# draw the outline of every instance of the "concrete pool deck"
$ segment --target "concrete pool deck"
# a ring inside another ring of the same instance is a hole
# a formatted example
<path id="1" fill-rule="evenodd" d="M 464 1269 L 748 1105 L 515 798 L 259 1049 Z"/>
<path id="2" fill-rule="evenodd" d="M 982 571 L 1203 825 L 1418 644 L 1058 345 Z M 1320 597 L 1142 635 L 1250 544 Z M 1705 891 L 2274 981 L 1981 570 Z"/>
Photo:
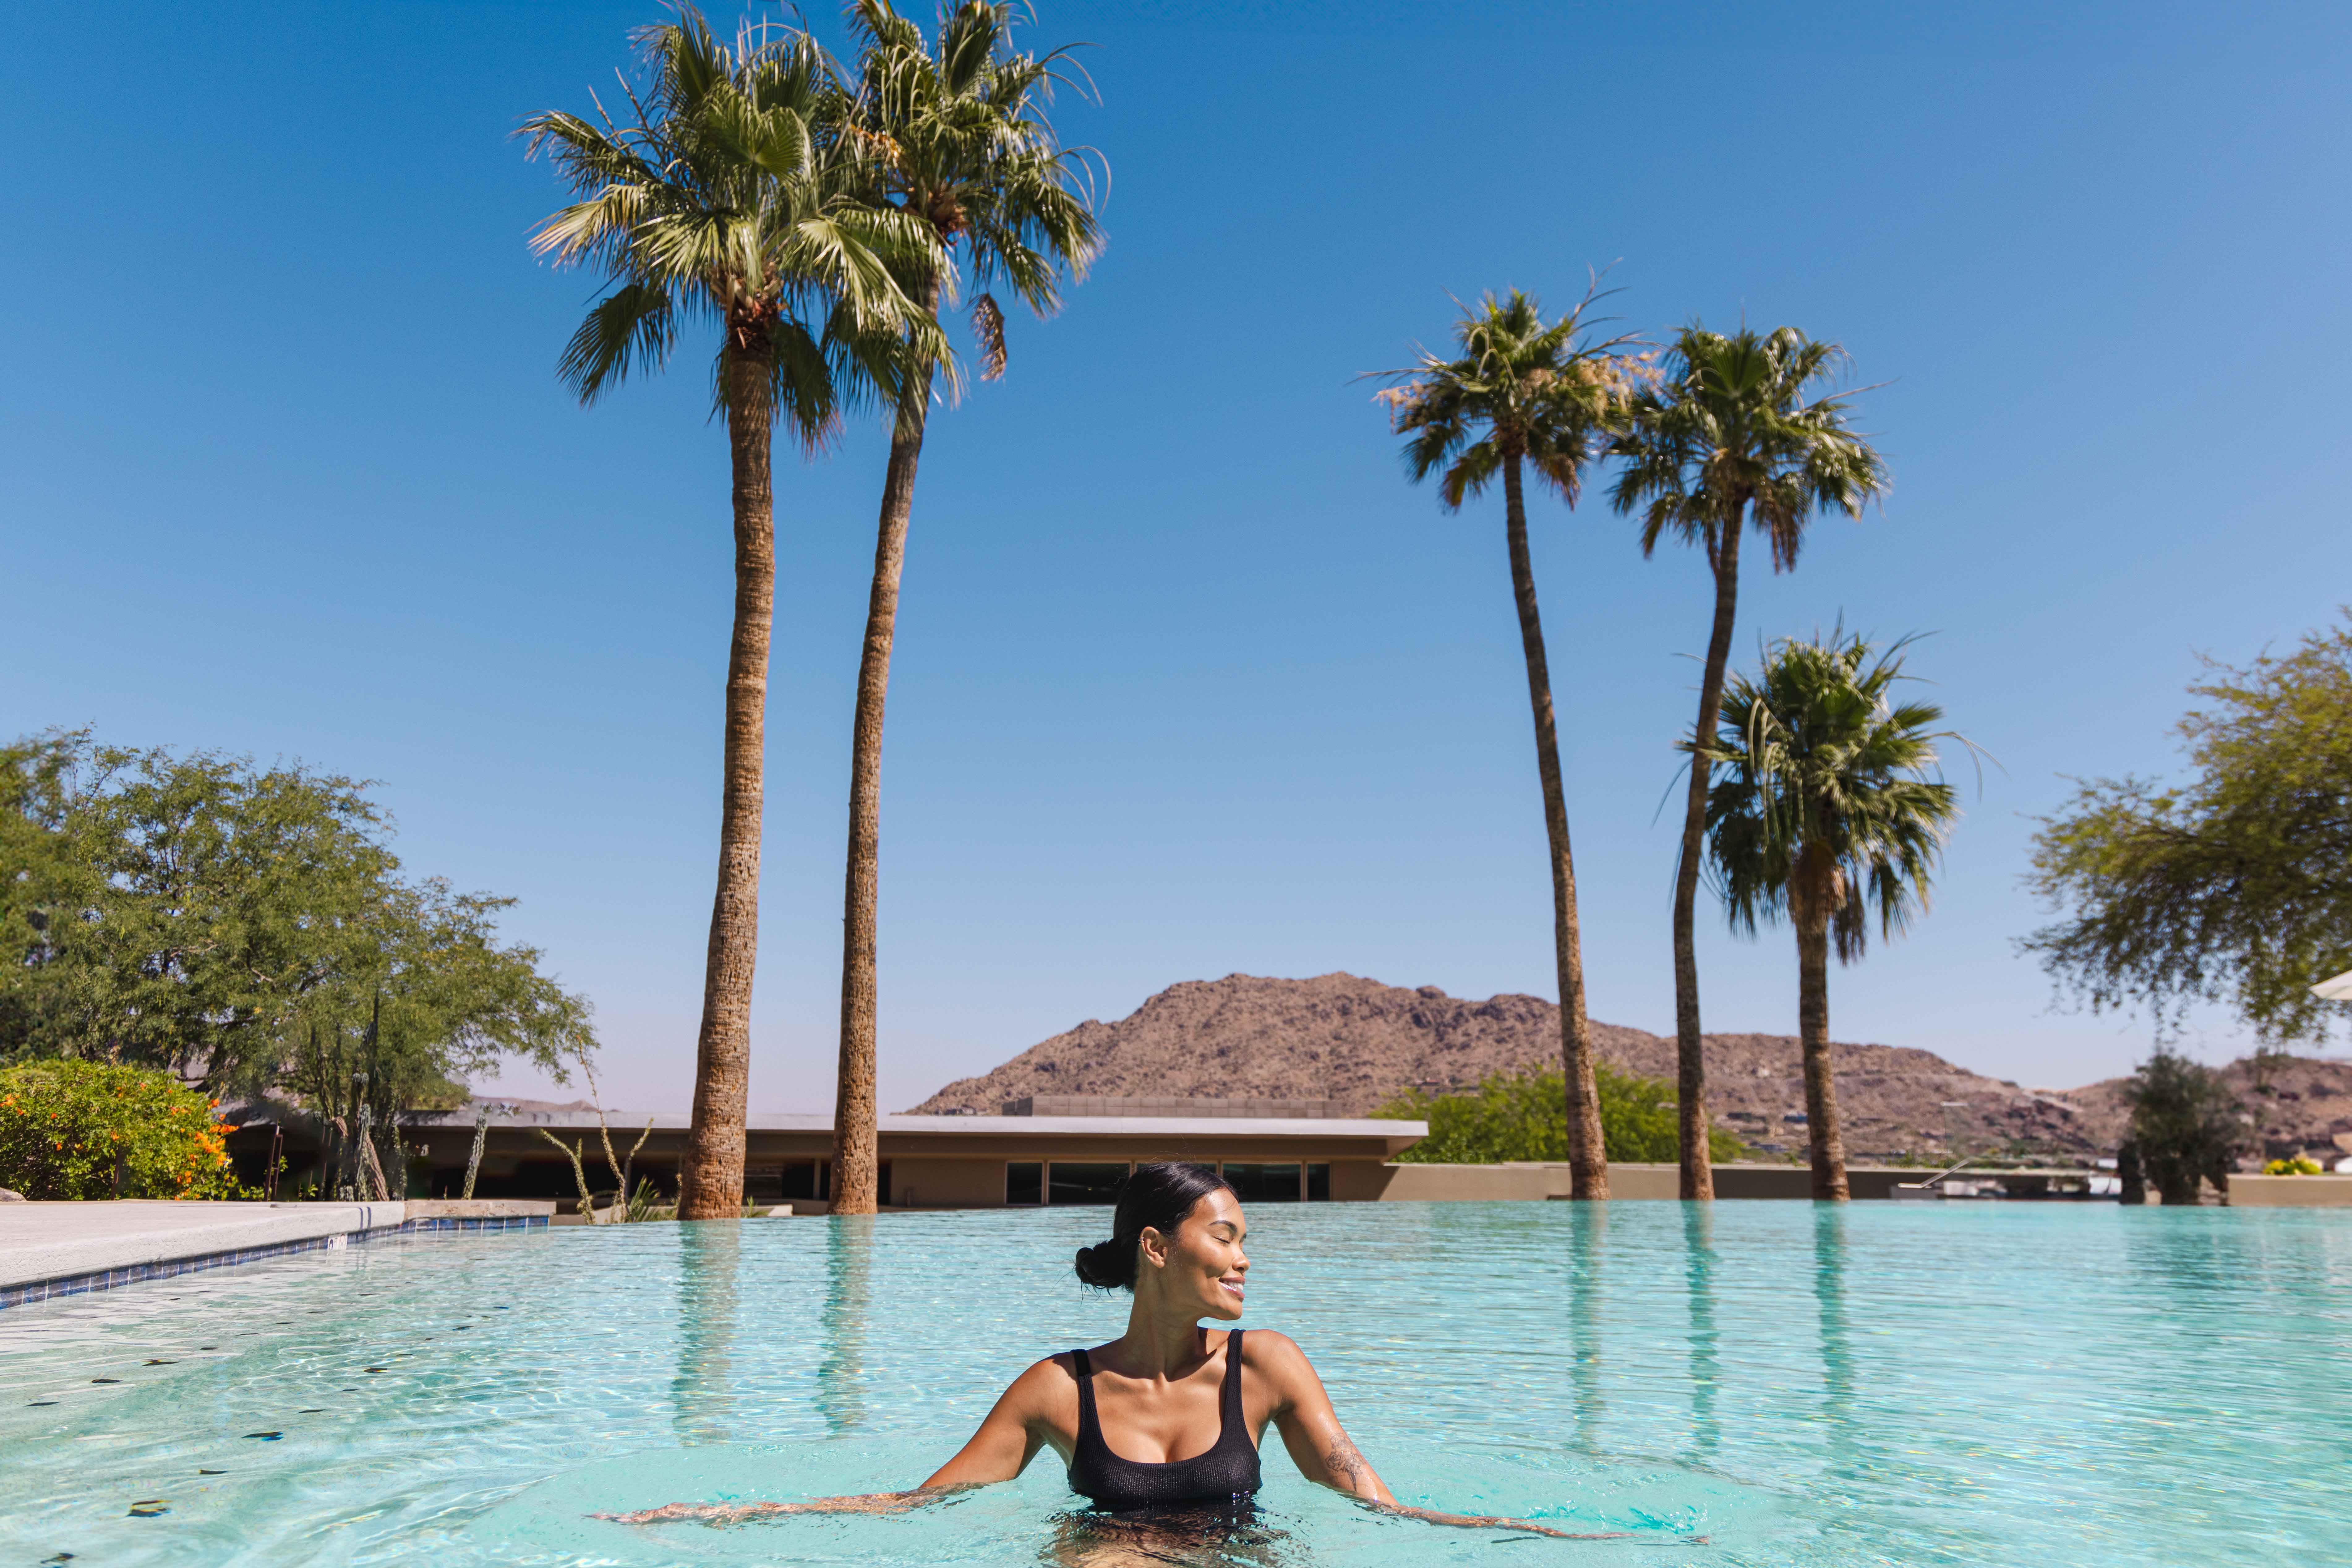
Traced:
<path id="1" fill-rule="evenodd" d="M 17 1202 L 0 1204 L 0 1308 L 102 1289 L 296 1252 L 347 1245 L 353 1239 L 406 1230 L 506 1228 L 546 1225 L 555 1206 L 551 1201 L 503 1200 L 266 1204 L 187 1201 Z"/>

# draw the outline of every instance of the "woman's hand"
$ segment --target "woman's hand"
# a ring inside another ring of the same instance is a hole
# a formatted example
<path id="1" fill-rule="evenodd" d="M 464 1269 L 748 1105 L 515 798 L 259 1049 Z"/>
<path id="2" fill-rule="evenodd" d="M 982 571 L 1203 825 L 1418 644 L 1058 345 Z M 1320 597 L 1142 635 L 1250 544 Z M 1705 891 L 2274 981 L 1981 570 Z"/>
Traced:
<path id="1" fill-rule="evenodd" d="M 714 1524 L 731 1523 L 778 1513 L 797 1511 L 800 1505 L 779 1503 L 762 1503 L 738 1505 L 703 1505 L 675 1503 L 628 1513 L 593 1513 L 590 1518 L 628 1524 L 645 1524 L 674 1521 L 693 1521 Z"/>
<path id="2" fill-rule="evenodd" d="M 1370 1505 L 1378 1511 L 1410 1517 L 1442 1525 L 1467 1528 L 1499 1528 L 1562 1539 L 1594 1540 L 1626 1538 L 1633 1533 L 1629 1531 L 1586 1533 L 1569 1532 L 1528 1521 L 1499 1516 L 1465 1516 L 1390 1503 Z"/>

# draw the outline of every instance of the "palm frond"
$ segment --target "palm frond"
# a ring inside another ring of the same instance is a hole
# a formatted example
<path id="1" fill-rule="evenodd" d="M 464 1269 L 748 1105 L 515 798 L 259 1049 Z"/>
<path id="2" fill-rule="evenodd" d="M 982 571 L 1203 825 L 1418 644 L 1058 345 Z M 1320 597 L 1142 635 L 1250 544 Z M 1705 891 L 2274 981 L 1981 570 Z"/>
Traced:
<path id="1" fill-rule="evenodd" d="M 982 347 L 982 380 L 995 380 L 1003 377 L 1007 367 L 1007 353 L 1003 312 L 991 294 L 983 292 L 975 297 L 971 312 L 971 324 Z"/>
<path id="2" fill-rule="evenodd" d="M 636 370 L 657 370 L 665 363 L 675 339 L 675 309 L 668 290 L 650 282 L 623 282 L 591 310 L 567 345 L 559 363 L 558 376 L 585 404 L 593 404 L 609 386 L 619 384 Z"/>

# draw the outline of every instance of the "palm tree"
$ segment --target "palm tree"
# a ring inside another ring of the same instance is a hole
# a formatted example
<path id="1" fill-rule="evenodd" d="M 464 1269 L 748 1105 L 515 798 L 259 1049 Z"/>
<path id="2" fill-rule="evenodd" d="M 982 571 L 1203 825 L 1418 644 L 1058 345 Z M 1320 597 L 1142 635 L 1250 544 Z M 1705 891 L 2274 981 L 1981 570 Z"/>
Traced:
<path id="1" fill-rule="evenodd" d="M 1100 247 L 1099 231 L 1078 178 L 1077 153 L 1062 148 L 1044 113 L 1059 54 L 1037 58 L 1010 51 L 1011 6 L 969 0 L 940 16 L 934 51 L 919 27 L 882 0 L 856 0 L 850 16 L 863 40 L 850 123 L 870 181 L 866 195 L 878 212 L 921 227 L 931 244 L 901 278 L 927 314 L 959 295 L 958 254 L 979 289 L 970 305 L 985 380 L 1001 376 L 1006 364 L 1003 311 L 986 287 L 1000 279 L 1041 316 L 1056 309 L 1063 268 L 1081 277 Z M 879 794 L 885 707 L 914 484 L 936 373 L 955 374 L 942 346 L 928 333 L 906 340 L 880 511 L 876 556 L 856 702 L 845 898 L 845 936 L 832 1190 L 833 1213 L 872 1213 L 877 1206 L 878 1173 L 876 1094 Z"/>
<path id="2" fill-rule="evenodd" d="M 1537 300 L 1515 289 L 1504 300 L 1489 294 L 1454 326 L 1459 357 L 1446 361 L 1425 352 L 1412 368 L 1387 374 L 1400 383 L 1379 395 L 1391 407 L 1394 432 L 1407 437 L 1404 462 L 1415 483 L 1442 471 L 1440 499 L 1453 511 L 1501 474 L 1505 497 L 1507 546 L 1528 686 L 1550 862 L 1573 1197 L 1601 1199 L 1610 1194 L 1582 969 L 1574 870 L 1557 740 L 1554 707 L 1528 540 L 1523 474 L 1529 469 L 1573 508 L 1585 472 L 1625 408 L 1631 384 L 1620 339 L 1598 343 L 1579 336 L 1591 294 L 1559 321 L 1546 324 Z"/>
<path id="3" fill-rule="evenodd" d="M 1877 656 L 1864 638 L 1834 633 L 1824 641 L 1783 640 L 1767 651 L 1759 680 L 1733 678 L 1723 701 L 1718 731 L 1706 759 L 1722 770 L 1710 787 L 1706 816 L 1711 864 L 1734 931 L 1752 937 L 1759 919 L 1787 919 L 1795 930 L 1799 963 L 1799 1009 L 1814 1198 L 1844 1201 L 1849 1195 L 1829 1044 L 1827 957 L 1832 944 L 1842 963 L 1862 957 L 1872 921 L 1890 939 L 1927 905 L 1930 876 L 1958 811 L 1951 785 L 1927 775 L 1937 761 L 1934 742 L 1951 732 L 1933 731 L 1943 710 L 1931 703 L 1890 704 L 1888 690 L 1902 676 L 1902 643 Z"/>
<path id="4" fill-rule="evenodd" d="M 1695 324 L 1678 332 L 1659 378 L 1634 397 L 1632 425 L 1612 448 L 1625 461 L 1612 489 L 1612 503 L 1622 514 L 1640 510 L 1644 556 L 1669 532 L 1703 548 L 1714 580 L 1715 607 L 1693 740 L 1673 912 L 1681 1163 L 1680 1194 L 1685 1200 L 1713 1198 L 1694 924 L 1708 792 L 1708 763 L 1703 741 L 1715 732 L 1735 621 L 1741 529 L 1748 522 L 1769 540 L 1776 571 L 1791 570 L 1812 514 L 1833 507 L 1858 518 L 1865 501 L 1884 495 L 1888 477 L 1879 455 L 1850 427 L 1843 397 L 1807 395 L 1844 357 L 1838 346 L 1809 339 L 1792 328 L 1718 335 Z"/>
<path id="5" fill-rule="evenodd" d="M 781 420 L 812 451 L 837 427 L 842 404 L 888 366 L 870 347 L 894 336 L 937 342 L 937 326 L 896 280 L 921 265 L 931 240 L 922 226 L 856 200 L 854 163 L 832 132 L 841 97 L 827 59 L 803 33 L 746 26 L 730 48 L 688 7 L 677 21 L 634 34 L 646 74 L 626 124 L 551 110 L 524 123 L 532 155 L 546 152 L 577 199 L 543 222 L 532 248 L 564 264 L 595 263 L 611 285 L 566 345 L 558 374 L 586 405 L 637 372 L 664 366 L 685 317 L 700 317 L 719 328 L 713 404 L 725 416 L 730 448 L 736 588 L 726 699 L 719 872 L 709 939 L 690 1138 L 680 1169 L 680 1219 L 740 1214 L 757 917 L 765 697 L 774 581 L 771 462 L 773 426 Z"/>

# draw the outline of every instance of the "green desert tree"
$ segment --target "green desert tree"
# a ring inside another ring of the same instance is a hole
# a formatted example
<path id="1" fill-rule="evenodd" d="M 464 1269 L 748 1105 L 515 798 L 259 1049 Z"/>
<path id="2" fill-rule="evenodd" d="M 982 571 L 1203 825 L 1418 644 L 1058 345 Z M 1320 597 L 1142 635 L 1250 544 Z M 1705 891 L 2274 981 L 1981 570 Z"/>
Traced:
<path id="1" fill-rule="evenodd" d="M 0 748 L 0 885 L 15 893 L 10 964 L 0 970 L 0 1053 L 15 1058 L 76 1058 L 164 1069 L 217 1096 L 289 1089 L 310 1100 L 304 1052 L 322 1024 L 362 1026 L 380 1011 L 393 1038 L 384 1089 L 403 1110 L 451 1102 L 466 1079 L 517 1058 L 562 1076 L 563 1061 L 593 1049 L 589 1005 L 544 973 L 539 951 L 498 941 L 495 921 L 513 900 L 456 892 L 437 878 L 410 882 L 384 841 L 387 824 L 359 782 L 289 764 L 258 769 L 248 759 L 204 751 L 183 755 L 96 745 L 83 733 L 58 733 Z"/>
<path id="2" fill-rule="evenodd" d="M 2187 1006 L 2202 1002 L 2228 1007 L 2265 1045 L 2325 1042 L 2346 1016 L 2346 1005 L 2315 998 L 2308 988 L 2352 964 L 2352 621 L 2306 635 L 2291 653 L 2263 656 L 2242 669 L 2216 663 L 2190 692 L 2206 701 L 2176 727 L 2189 753 L 2190 777 L 2176 785 L 2136 777 L 2084 782 L 2068 805 L 2040 824 L 2029 884 L 2063 916 L 2024 940 L 2060 985 L 2098 1009 L 2146 1006 L 2168 1028 Z"/>
<path id="3" fill-rule="evenodd" d="M 2198 1203 L 2202 1182 L 2226 1193 L 2229 1170 L 2248 1137 L 2241 1106 L 2216 1073 L 2161 1046 L 2129 1080 L 2125 1093 L 2131 1109 L 2129 1136 L 2147 1180 L 2156 1185 L 2166 1206 Z"/>
<path id="4" fill-rule="evenodd" d="M 1381 1108 L 1376 1116 L 1427 1121 L 1430 1134 L 1397 1158 L 1409 1163 L 1488 1163 L 1518 1161 L 1558 1162 L 1570 1154 L 1564 1076 L 1558 1069 L 1491 1074 L 1473 1093 L 1433 1095 L 1412 1089 Z M 1671 1083 L 1614 1069 L 1604 1061 L 1594 1061 L 1596 1097 L 1607 1158 L 1615 1162 L 1667 1163 L 1675 1160 L 1678 1136 Z M 1710 1134 L 1715 1156 L 1722 1161 L 1741 1156 L 1745 1147 L 1735 1135 L 1717 1129 Z"/>
<path id="5" fill-rule="evenodd" d="M 56 1000 L 55 988 L 40 984 L 39 969 L 57 951 L 51 929 L 60 911 L 87 908 L 95 897 L 94 872 L 76 860 L 63 831 L 70 807 L 75 763 L 88 745 L 86 734 L 59 731 L 0 745 L 0 1064 L 38 1051 L 37 1042 L 51 1035 L 58 1022 L 47 1011 Z"/>
<path id="6" fill-rule="evenodd" d="M 1504 492 L 1507 543 L 1531 708 L 1551 878 L 1572 1190 L 1579 1199 L 1608 1197 L 1608 1174 L 1582 967 L 1574 868 L 1557 736 L 1554 701 L 1530 557 L 1525 490 L 1528 472 L 1573 508 L 1584 476 L 1627 404 L 1631 383 L 1620 340 L 1596 342 L 1582 330 L 1591 295 L 1559 321 L 1547 323 L 1536 300 L 1515 289 L 1505 299 L 1490 294 L 1455 323 L 1455 358 L 1423 352 L 1417 365 L 1389 374 L 1397 384 L 1382 392 L 1414 482 L 1438 474 L 1444 508 L 1454 511 L 1499 477 Z"/>
<path id="7" fill-rule="evenodd" d="M 1703 550 L 1713 580 L 1714 610 L 1692 740 L 1702 742 L 1715 732 L 1736 618 L 1738 566 L 1743 529 L 1751 526 L 1767 538 L 1776 571 L 1792 569 L 1812 515 L 1832 509 L 1855 516 L 1888 485 L 1885 465 L 1871 446 L 1850 426 L 1851 407 L 1843 396 L 1813 395 L 1844 359 L 1841 350 L 1790 328 L 1720 334 L 1695 324 L 1678 332 L 1656 380 L 1635 396 L 1631 425 L 1614 447 L 1622 462 L 1611 495 L 1618 511 L 1639 514 L 1645 557 L 1669 534 Z M 1695 932 L 1696 898 L 1703 865 L 1709 768 L 1700 750 L 1689 768 L 1672 915 L 1678 1060 L 1678 1100 L 1683 1129 L 1681 1196 L 1699 1200 L 1713 1196 Z"/>
<path id="8" fill-rule="evenodd" d="M 673 22 L 636 32 L 644 79 L 629 90 L 630 121 L 549 111 L 524 125 L 533 155 L 547 154 L 576 197 L 536 230 L 533 249 L 563 263 L 598 266 L 610 283 L 563 351 L 558 373 L 585 405 L 635 374 L 662 368 L 689 317 L 717 328 L 713 407 L 726 420 L 730 455 L 735 591 L 726 694 L 718 874 L 709 938 L 689 1141 L 681 1166 L 681 1219 L 731 1217 L 740 1213 L 761 848 L 764 716 L 775 573 L 772 470 L 772 434 L 780 421 L 812 451 L 836 429 L 844 403 L 891 376 L 890 361 L 866 351 L 901 337 L 936 344 L 937 326 L 897 281 L 927 265 L 932 239 L 920 224 L 858 199 L 858 160 L 838 133 L 844 103 L 830 61 L 802 31 L 748 25 L 730 47 L 688 6 Z"/>
<path id="9" fill-rule="evenodd" d="M 1101 244 L 1076 150 L 1062 148 L 1045 114 L 1059 54 L 1034 57 L 1011 48 L 1012 6 L 972 0 L 942 11 L 933 41 L 884 0 L 856 0 L 849 16 L 862 40 L 847 133 L 864 155 L 867 201 L 895 222 L 917 226 L 929 241 L 899 273 L 906 290 L 925 313 L 923 331 L 904 334 L 856 701 L 851 767 L 832 1205 L 835 1213 L 872 1213 L 878 1198 L 877 1097 L 877 922 L 881 765 L 886 702 L 917 469 L 936 382 L 955 389 L 955 369 L 929 323 L 942 302 L 956 303 L 968 279 L 982 379 L 1001 377 L 1006 363 L 1003 311 L 990 289 L 1001 285 L 1042 316 L 1057 309 L 1063 273 L 1082 276 Z"/>
<path id="10" fill-rule="evenodd" d="M 1874 923 L 1883 938 L 1897 934 L 1927 903 L 1931 878 L 1958 809 L 1952 786 L 1935 776 L 1936 748 L 1942 709 L 1925 702 L 1895 703 L 1889 694 L 1902 676 L 1903 644 L 1877 654 L 1864 638 L 1833 634 L 1822 641 L 1783 640 L 1768 650 L 1759 679 L 1733 677 L 1723 698 L 1717 741 L 1706 756 L 1713 770 L 1706 816 L 1710 863 L 1734 931 L 1753 937 L 1760 921 L 1786 919 L 1794 930 L 1798 955 L 1800 1028 L 1814 1198 L 1843 1201 L 1850 1196 L 1829 1040 L 1828 956 L 1850 964 L 1863 956 Z"/>

